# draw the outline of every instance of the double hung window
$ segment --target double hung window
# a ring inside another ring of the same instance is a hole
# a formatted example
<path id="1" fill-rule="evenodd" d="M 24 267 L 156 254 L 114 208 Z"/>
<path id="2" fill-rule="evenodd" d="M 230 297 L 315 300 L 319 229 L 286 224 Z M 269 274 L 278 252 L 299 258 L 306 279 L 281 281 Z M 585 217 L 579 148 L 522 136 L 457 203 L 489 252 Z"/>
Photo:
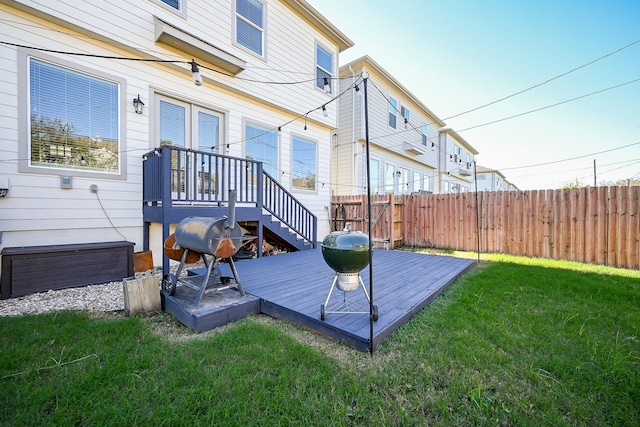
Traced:
<path id="1" fill-rule="evenodd" d="M 428 127 L 426 122 L 422 122 L 422 144 L 423 146 L 427 146 L 428 144 L 428 139 L 427 134 L 428 136 Z"/>
<path id="2" fill-rule="evenodd" d="M 260 56 L 264 56 L 264 32 L 265 28 L 264 21 L 264 12 L 265 6 L 260 0 L 236 0 L 236 42 Z"/>
<path id="3" fill-rule="evenodd" d="M 291 170 L 292 178 L 292 188 L 300 190 L 316 190 L 316 184 L 317 152 L 315 143 L 297 137 L 293 137 L 292 142 L 292 166 Z"/>
<path id="4" fill-rule="evenodd" d="M 317 44 L 316 49 L 316 87 L 325 90 L 331 94 L 332 88 L 333 62 L 333 58 L 332 54 L 321 46 Z"/>
<path id="5" fill-rule="evenodd" d="M 270 174 L 274 179 L 278 179 L 278 141 L 277 132 L 253 124 L 247 123 L 245 126 L 245 157 L 250 160 L 258 161 L 263 163 L 263 170 Z"/>
<path id="6" fill-rule="evenodd" d="M 390 97 L 389 100 L 389 114 L 388 125 L 393 128 L 395 129 L 396 128 L 398 109 L 398 103 L 394 98 Z"/>

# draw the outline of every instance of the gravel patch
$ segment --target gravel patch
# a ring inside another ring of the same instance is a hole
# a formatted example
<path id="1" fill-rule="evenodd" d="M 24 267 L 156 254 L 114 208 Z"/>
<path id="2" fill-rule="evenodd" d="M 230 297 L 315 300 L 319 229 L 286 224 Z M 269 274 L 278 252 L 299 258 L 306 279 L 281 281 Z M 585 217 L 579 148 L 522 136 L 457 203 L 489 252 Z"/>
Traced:
<path id="1" fill-rule="evenodd" d="M 27 295 L 22 297 L 0 300 L 0 316 L 12 316 L 24 314 L 37 314 L 61 310 L 83 310 L 107 312 L 124 310 L 124 294 L 122 282 L 111 282 L 103 284 L 56 290 Z"/>
<path id="2" fill-rule="evenodd" d="M 70 288 L 27 295 L 22 297 L 0 300 L 0 316 L 14 316 L 24 314 L 37 314 L 62 310 L 70 310 L 104 312 L 124 311 L 124 298 L 123 281 L 115 281 L 107 283 Z M 162 276 L 162 270 L 159 266 L 146 273 L 152 274 L 160 280 Z M 195 268 L 205 266 L 202 262 L 190 264 L 188 268 Z M 169 271 L 175 274 L 179 263 L 170 266 Z M 185 270 L 181 276 L 186 275 Z"/>

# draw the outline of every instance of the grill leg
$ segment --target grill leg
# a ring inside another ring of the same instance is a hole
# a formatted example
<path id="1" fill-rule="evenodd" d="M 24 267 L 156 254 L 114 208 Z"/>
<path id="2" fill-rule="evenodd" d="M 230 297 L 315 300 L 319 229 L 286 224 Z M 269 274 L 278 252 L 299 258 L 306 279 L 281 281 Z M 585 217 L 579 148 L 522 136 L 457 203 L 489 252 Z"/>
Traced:
<path id="1" fill-rule="evenodd" d="M 229 257 L 228 260 L 235 280 L 238 287 L 239 293 L 240 291 L 241 296 L 245 296 L 245 293 L 240 282 L 237 271 L 233 260 L 232 257 Z"/>
<path id="2" fill-rule="evenodd" d="M 324 305 L 326 307 L 328 307 L 329 301 L 334 289 L 338 279 L 338 273 L 336 273 L 331 287 Z"/>
<path id="3" fill-rule="evenodd" d="M 212 269 L 215 264 L 215 260 L 213 260 L 208 264 L 207 271 L 207 272 L 204 278 L 200 289 L 199 290 L 197 298 L 195 302 L 194 307 L 197 307 L 200 303 L 206 289 Z"/>

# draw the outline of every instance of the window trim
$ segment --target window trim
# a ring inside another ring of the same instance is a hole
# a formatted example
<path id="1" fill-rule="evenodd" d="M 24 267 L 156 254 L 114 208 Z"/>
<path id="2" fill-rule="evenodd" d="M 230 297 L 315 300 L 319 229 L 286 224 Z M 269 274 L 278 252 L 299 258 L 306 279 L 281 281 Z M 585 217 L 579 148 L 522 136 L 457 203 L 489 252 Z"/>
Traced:
<path id="1" fill-rule="evenodd" d="M 421 122 L 422 145 L 426 147 L 427 145 L 428 147 L 428 123 L 424 121 Z"/>
<path id="2" fill-rule="evenodd" d="M 333 94 L 335 85 L 333 84 L 333 80 L 335 75 L 334 71 L 335 67 L 335 52 L 328 48 L 320 42 L 316 41 L 315 46 L 315 50 L 314 54 L 315 58 L 315 64 L 314 71 L 317 79 L 317 70 L 320 69 L 325 72 L 329 74 L 329 91 L 325 93 L 329 95 Z M 320 48 L 331 56 L 331 63 L 332 69 L 328 71 L 318 63 L 318 48 Z M 314 86 L 317 90 L 324 92 L 324 87 L 322 88 L 318 87 L 316 79 Z"/>
<path id="3" fill-rule="evenodd" d="M 187 4 L 188 0 L 179 0 L 180 8 L 178 9 L 174 8 L 161 0 L 150 0 L 155 4 L 167 11 L 175 14 L 185 19 L 187 18 Z"/>
<path id="4" fill-rule="evenodd" d="M 292 133 L 290 141 L 290 149 L 291 153 L 290 157 L 291 161 L 290 187 L 292 191 L 296 191 L 303 192 L 307 194 L 315 193 L 316 195 L 318 192 L 318 181 L 319 183 L 318 174 L 319 167 L 318 160 L 318 155 L 319 141 L 300 135 L 302 134 Z M 293 181 L 294 175 L 293 173 L 294 167 L 293 163 L 294 159 L 294 138 L 304 142 L 309 143 L 314 145 L 315 149 L 315 180 L 313 189 L 295 187 Z"/>
<path id="5" fill-rule="evenodd" d="M 241 49 L 254 56 L 263 60 L 267 60 L 267 8 L 267 3 L 263 0 L 257 0 L 262 6 L 262 20 L 263 24 L 262 28 L 258 27 L 237 12 L 237 4 L 238 0 L 234 0 L 232 13 L 233 15 L 233 44 Z M 262 54 L 261 54 L 238 42 L 238 34 L 237 21 L 238 17 L 253 27 L 260 29 L 262 36 L 261 40 L 262 42 Z"/>
<path id="6" fill-rule="evenodd" d="M 399 114 L 398 107 L 398 101 L 394 98 L 391 96 L 389 96 L 389 100 L 388 119 L 387 123 L 390 128 L 397 129 L 397 119 Z M 391 125 L 391 116 L 393 115 L 395 119 L 394 122 L 394 126 Z M 392 112 L 392 109 L 394 109 L 395 113 Z"/>
<path id="7" fill-rule="evenodd" d="M 25 48 L 18 48 L 18 65 L 19 69 L 18 78 L 18 109 L 19 113 L 18 134 L 18 153 L 19 157 L 18 166 L 18 172 L 51 175 L 69 175 L 79 177 L 86 177 L 117 180 L 127 180 L 127 159 L 126 120 L 128 111 L 127 98 L 128 100 L 126 79 L 86 66 L 49 55 L 39 51 Z M 119 140 L 118 151 L 118 172 L 116 173 L 67 168 L 63 168 L 31 165 L 29 149 L 30 143 L 30 87 L 29 83 L 30 73 L 30 58 L 48 62 L 56 66 L 69 69 L 98 78 L 111 81 L 118 85 L 118 118 L 119 122 L 118 136 Z"/>
<path id="8" fill-rule="evenodd" d="M 243 118 L 242 121 L 242 152 L 241 157 L 245 160 L 247 155 L 246 144 L 248 140 L 246 131 L 247 129 L 247 125 L 249 125 L 260 128 L 267 131 L 272 130 L 273 126 L 260 121 L 248 118 Z M 275 142 L 276 140 L 276 164 L 274 168 L 277 172 L 281 171 L 282 142 L 281 138 L 276 131 L 272 131 L 276 133 Z M 276 173 L 273 177 L 276 181 L 280 182 L 280 174 Z M 264 169 L 264 161 L 260 161 L 263 163 L 263 171 Z"/>

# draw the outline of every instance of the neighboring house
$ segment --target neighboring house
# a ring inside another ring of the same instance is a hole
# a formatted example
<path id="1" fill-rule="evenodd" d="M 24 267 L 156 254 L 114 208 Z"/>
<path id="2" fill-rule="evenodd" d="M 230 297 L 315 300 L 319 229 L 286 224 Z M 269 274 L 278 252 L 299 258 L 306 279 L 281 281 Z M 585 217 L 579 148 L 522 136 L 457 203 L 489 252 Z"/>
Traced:
<path id="1" fill-rule="evenodd" d="M 438 175 L 436 181 L 436 193 L 459 193 L 475 191 L 474 179 L 474 169 L 475 155 L 479 154 L 469 143 L 456 132 L 450 128 L 441 128 L 440 133 Z"/>
<path id="2" fill-rule="evenodd" d="M 367 194 L 366 163 L 363 75 L 367 75 L 368 124 L 370 155 L 371 193 L 376 194 L 408 194 L 418 192 L 434 192 L 438 175 L 439 149 L 439 129 L 445 124 L 414 95 L 368 55 L 340 67 L 340 92 L 338 125 L 332 151 L 332 189 L 334 195 Z"/>
<path id="3" fill-rule="evenodd" d="M 519 190 L 516 186 L 507 181 L 504 175 L 498 170 L 492 169 L 478 165 L 477 168 L 477 175 L 478 191 L 506 191 Z"/>
<path id="4" fill-rule="evenodd" d="M 168 225 L 143 218 L 143 187 L 154 183 L 143 179 L 143 163 L 154 148 L 165 145 L 255 161 L 285 190 L 317 216 L 319 237 L 329 232 L 328 211 L 330 196 L 331 131 L 336 128 L 338 60 L 340 53 L 354 43 L 303 0 L 231 0 L 223 2 L 197 0 L 77 1 L 0 0 L 0 57 L 2 61 L 0 156 L 0 180 L 10 183 L 9 193 L 0 200 L 0 248 L 128 240 L 135 243 L 135 251 L 151 248 L 158 266 Z M 139 115 L 134 111 L 140 100 L 145 106 Z M 189 198 L 185 205 L 198 205 Z M 172 167 L 175 179 L 180 172 Z M 193 73 L 198 65 L 200 75 Z"/>

